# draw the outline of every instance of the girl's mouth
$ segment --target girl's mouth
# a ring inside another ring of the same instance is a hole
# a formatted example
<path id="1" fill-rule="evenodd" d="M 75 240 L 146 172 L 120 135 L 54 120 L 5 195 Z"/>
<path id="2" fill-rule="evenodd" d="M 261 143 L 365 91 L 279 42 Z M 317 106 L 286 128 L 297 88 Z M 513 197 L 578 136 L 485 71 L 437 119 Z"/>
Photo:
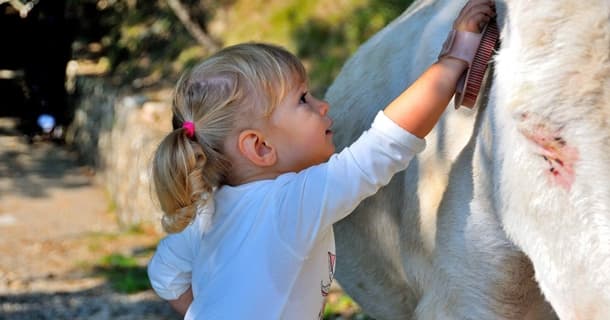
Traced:
<path id="1" fill-rule="evenodd" d="M 333 134 L 333 129 L 332 131 L 333 122 L 331 118 L 329 126 L 326 130 L 325 133 L 327 135 Z"/>

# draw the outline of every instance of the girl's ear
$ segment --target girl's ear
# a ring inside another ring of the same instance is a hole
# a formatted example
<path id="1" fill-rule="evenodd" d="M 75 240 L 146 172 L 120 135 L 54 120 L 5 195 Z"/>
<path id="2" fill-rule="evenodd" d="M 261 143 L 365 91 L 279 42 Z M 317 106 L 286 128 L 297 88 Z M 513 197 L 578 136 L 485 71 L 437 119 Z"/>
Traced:
<path id="1" fill-rule="evenodd" d="M 277 161 L 277 154 L 275 148 L 265 141 L 263 134 L 257 130 L 252 130 L 248 129 L 241 132 L 238 137 L 238 148 L 240 153 L 251 162 L 255 165 L 261 167 L 266 167 L 273 166 Z"/>

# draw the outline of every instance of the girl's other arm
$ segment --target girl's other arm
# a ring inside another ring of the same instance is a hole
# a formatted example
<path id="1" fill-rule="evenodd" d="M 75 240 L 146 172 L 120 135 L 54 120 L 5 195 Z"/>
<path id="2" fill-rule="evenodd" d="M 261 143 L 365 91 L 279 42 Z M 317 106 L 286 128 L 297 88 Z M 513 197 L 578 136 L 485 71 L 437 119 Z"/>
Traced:
<path id="1" fill-rule="evenodd" d="M 168 300 L 168 302 L 172 308 L 176 311 L 182 316 L 184 316 L 193 300 L 193 297 L 192 288 L 189 288 L 188 290 L 181 295 L 178 299 L 172 300 Z"/>
<path id="2" fill-rule="evenodd" d="M 432 129 L 444 111 L 455 91 L 457 82 L 468 66 L 464 61 L 448 57 L 441 59 L 430 67 L 407 89 L 387 106 L 384 113 L 401 127 L 419 138 L 425 137 Z M 454 29 L 459 31 L 480 32 L 481 27 L 485 25 L 495 14 L 493 1 L 485 0 L 471 0 L 464 7 L 454 22 Z"/>
<path id="3" fill-rule="evenodd" d="M 155 292 L 163 299 L 167 301 L 172 301 L 181 300 L 186 293 L 191 291 L 193 261 L 194 257 L 194 246 L 201 237 L 200 227 L 198 223 L 192 223 L 183 232 L 168 235 L 158 243 L 156 251 L 148 264 L 148 274 L 151 285 Z"/>

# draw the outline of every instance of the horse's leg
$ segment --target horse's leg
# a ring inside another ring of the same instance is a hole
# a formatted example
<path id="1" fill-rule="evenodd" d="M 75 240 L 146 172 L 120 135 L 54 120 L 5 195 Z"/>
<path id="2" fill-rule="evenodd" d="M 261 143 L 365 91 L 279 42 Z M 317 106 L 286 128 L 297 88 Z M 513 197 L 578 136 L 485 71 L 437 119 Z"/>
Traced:
<path id="1" fill-rule="evenodd" d="M 523 319 L 527 317 L 534 319 L 555 319 L 555 315 L 541 296 L 539 288 L 533 278 L 534 274 L 531 262 L 506 236 L 497 212 L 497 199 L 491 184 L 494 178 L 494 165 L 489 153 L 489 139 L 493 134 L 486 110 L 480 110 L 472 139 L 455 161 L 450 174 L 448 186 L 438 211 L 436 246 L 434 253 L 434 274 L 417 310 L 418 319 Z"/>
<path id="2" fill-rule="evenodd" d="M 335 224 L 337 259 L 336 277 L 343 288 L 370 316 L 379 319 L 411 319 L 419 298 L 415 283 L 404 271 L 400 251 L 403 244 L 401 234 L 405 231 L 400 229 L 400 199 L 392 199 L 391 194 L 395 191 L 402 190 L 399 177 L 395 177 L 389 185 L 379 191 L 377 195 L 364 201 L 349 218 Z M 416 260 L 415 254 L 411 257 Z"/>

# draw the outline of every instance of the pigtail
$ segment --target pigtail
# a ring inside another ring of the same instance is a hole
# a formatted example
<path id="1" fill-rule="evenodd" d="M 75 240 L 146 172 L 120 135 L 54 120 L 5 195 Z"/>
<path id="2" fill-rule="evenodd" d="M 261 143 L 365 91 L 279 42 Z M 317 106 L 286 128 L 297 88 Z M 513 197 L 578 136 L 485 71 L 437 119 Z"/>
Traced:
<path id="1" fill-rule="evenodd" d="M 155 190 L 163 213 L 162 222 L 163 229 L 169 233 L 180 232 L 192 222 L 198 211 L 207 214 L 205 226 L 209 226 L 213 211 L 205 208 L 210 205 L 212 189 L 218 185 L 221 174 L 219 168 L 224 167 L 219 164 L 214 164 L 216 156 L 208 157 L 201 144 L 186 137 L 183 129 L 177 129 L 168 134 L 160 144 L 155 153 L 152 168 L 152 173 Z"/>

